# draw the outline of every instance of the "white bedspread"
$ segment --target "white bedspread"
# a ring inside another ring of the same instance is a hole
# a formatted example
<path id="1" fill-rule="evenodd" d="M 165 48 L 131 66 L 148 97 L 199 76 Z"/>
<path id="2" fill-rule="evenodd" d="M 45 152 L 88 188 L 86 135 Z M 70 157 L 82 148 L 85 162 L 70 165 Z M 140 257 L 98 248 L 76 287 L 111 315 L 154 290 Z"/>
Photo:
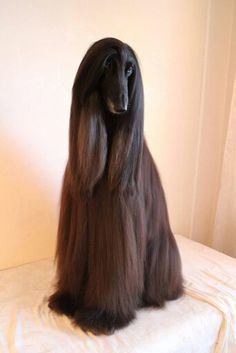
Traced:
<path id="1" fill-rule="evenodd" d="M 236 353 L 236 260 L 226 255 L 216 251 L 196 242 L 192 242 L 180 236 L 177 236 L 178 243 L 182 258 L 184 276 L 186 281 L 185 285 L 186 289 L 186 294 L 198 299 L 211 305 L 218 309 L 222 315 L 222 320 L 217 343 L 215 349 L 215 353 L 221 352 L 226 353 Z"/>
<path id="2" fill-rule="evenodd" d="M 236 260 L 180 236 L 176 236 L 182 257 L 186 291 L 186 295 L 176 301 L 168 303 L 164 309 L 145 309 L 138 311 L 137 318 L 132 324 L 110 336 L 100 336 L 86 335 L 78 328 L 74 328 L 67 317 L 56 315 L 48 309 L 46 299 L 49 294 L 54 273 L 53 261 L 49 259 L 32 263 L 7 270 L 0 271 L 0 353 L 82 353 L 86 352 L 97 353 L 209 353 L 236 353 Z"/>

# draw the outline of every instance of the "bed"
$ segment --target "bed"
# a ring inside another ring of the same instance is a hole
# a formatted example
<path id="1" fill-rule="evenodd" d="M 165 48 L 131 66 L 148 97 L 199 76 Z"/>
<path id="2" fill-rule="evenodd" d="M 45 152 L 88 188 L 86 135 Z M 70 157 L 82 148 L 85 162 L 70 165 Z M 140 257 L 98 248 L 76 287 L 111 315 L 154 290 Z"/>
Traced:
<path id="1" fill-rule="evenodd" d="M 52 259 L 47 259 L 0 271 L 0 353 L 82 353 L 86 352 L 97 353 L 217 353 L 236 353 L 236 260 L 198 243 L 192 241 L 180 235 L 176 236 L 182 259 L 185 284 L 185 293 L 183 297 L 173 302 L 168 302 L 165 308 L 157 310 L 152 308 L 139 310 L 135 321 L 125 329 L 117 331 L 114 335 L 97 337 L 91 334 L 85 334 L 78 328 L 73 327 L 69 319 L 65 316 L 58 316 L 47 308 L 47 297 L 51 293 L 55 267 Z"/>

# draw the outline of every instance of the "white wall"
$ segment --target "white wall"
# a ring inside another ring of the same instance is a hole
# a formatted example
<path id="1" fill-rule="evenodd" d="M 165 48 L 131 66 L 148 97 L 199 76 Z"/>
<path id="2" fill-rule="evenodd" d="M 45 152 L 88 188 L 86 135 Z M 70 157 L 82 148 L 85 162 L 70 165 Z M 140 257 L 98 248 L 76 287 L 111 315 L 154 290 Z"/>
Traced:
<path id="1" fill-rule="evenodd" d="M 192 214 L 192 221 L 190 230 L 190 234 L 192 238 L 211 245 L 212 241 L 212 234 L 216 209 L 216 205 L 220 183 L 222 161 L 231 102 L 236 65 L 236 47 L 235 43 L 236 35 L 236 1 L 227 1 L 215 0 L 209 2 L 207 21 L 205 44 L 205 50 L 199 111 L 198 145 L 196 159 L 196 168 Z"/>
<path id="2" fill-rule="evenodd" d="M 227 104 L 230 93 L 229 74 L 236 67 L 232 62 L 231 46 L 233 39 L 233 19 L 235 15 L 235 0 L 187 0 L 119 1 L 113 2 L 105 0 L 95 1 L 70 0 L 66 1 L 31 0 L 1 0 L 0 23 L 1 60 L 0 65 L 0 223 L 0 267 L 6 267 L 50 256 L 54 252 L 61 180 L 67 158 L 68 126 L 72 83 L 79 64 L 89 44 L 105 36 L 114 36 L 130 44 L 138 54 L 143 74 L 145 94 L 145 131 L 149 145 L 157 163 L 166 192 L 172 228 L 174 232 L 208 243 L 210 237 L 214 210 L 227 121 Z"/>

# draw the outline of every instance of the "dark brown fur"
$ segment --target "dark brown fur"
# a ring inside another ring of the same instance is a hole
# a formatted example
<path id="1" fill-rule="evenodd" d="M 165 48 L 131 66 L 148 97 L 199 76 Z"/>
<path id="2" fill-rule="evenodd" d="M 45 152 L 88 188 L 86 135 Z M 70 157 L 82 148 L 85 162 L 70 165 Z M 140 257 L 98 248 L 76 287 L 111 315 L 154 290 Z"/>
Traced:
<path id="1" fill-rule="evenodd" d="M 69 316 L 85 331 L 90 331 L 96 334 L 110 333 L 129 324 L 135 317 L 135 312 L 139 307 L 148 306 L 162 307 L 166 301 L 178 298 L 182 293 L 182 281 L 180 256 L 169 223 L 165 198 L 159 175 L 143 136 L 143 92 L 141 74 L 135 53 L 128 45 L 114 38 L 106 38 L 95 43 L 87 52 L 77 72 L 73 86 L 69 138 L 69 156 L 63 180 L 56 255 L 57 265 L 57 272 L 55 293 L 49 298 L 49 307 L 59 313 L 64 313 Z M 109 94 L 115 106 L 121 107 L 121 90 L 127 91 L 127 97 L 123 94 L 123 114 L 115 114 L 109 111 L 107 100 Z M 131 75 L 124 74 L 127 63 L 132 64 L 133 71 Z M 106 67 L 112 67 L 108 60 L 113 60 L 113 67 L 105 73 Z M 128 107 L 124 107 L 128 99 Z"/>

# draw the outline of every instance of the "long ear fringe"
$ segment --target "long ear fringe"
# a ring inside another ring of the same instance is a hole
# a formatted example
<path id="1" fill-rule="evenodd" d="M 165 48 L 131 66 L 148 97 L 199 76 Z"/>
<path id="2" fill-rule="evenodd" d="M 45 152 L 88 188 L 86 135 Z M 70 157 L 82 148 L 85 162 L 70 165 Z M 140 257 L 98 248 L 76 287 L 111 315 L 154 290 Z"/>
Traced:
<path id="1" fill-rule="evenodd" d="M 109 163 L 109 172 L 108 177 L 110 190 L 113 190 L 118 187 L 123 191 L 127 189 L 131 192 L 137 183 L 138 177 L 140 158 L 142 151 L 142 136 L 141 127 L 136 123 L 131 127 L 131 131 L 129 133 L 129 128 L 125 124 L 119 128 L 114 138 L 111 151 Z"/>
<path id="2" fill-rule="evenodd" d="M 73 182 L 72 187 L 74 191 L 78 191 L 83 194 L 88 195 L 92 193 L 94 187 L 99 180 L 101 178 L 105 168 L 107 155 L 107 135 L 105 125 L 102 116 L 101 108 L 99 102 L 99 98 L 97 93 L 92 93 L 86 101 L 82 108 L 79 108 L 74 98 L 72 101 L 70 131 L 69 166 Z"/>

